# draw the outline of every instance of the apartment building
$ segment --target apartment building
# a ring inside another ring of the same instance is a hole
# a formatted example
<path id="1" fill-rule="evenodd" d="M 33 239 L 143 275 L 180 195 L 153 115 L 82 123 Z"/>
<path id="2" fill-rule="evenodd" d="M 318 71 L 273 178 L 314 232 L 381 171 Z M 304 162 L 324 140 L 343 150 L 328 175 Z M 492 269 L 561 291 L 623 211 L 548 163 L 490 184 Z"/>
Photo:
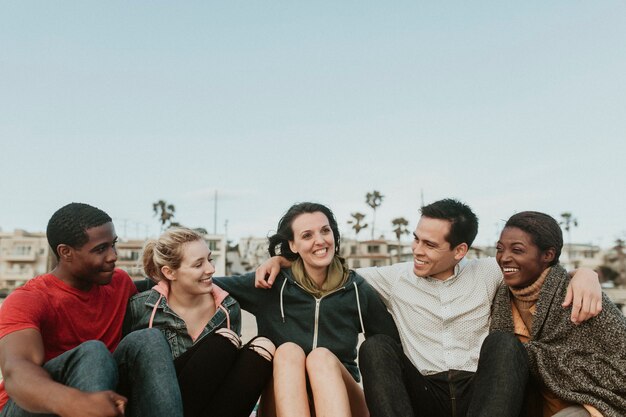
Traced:
<path id="1" fill-rule="evenodd" d="M 33 233 L 18 229 L 12 232 L 0 232 L 0 297 L 3 297 L 30 279 L 53 269 L 56 264 L 56 260 L 48 244 L 45 233 L 41 232 Z M 140 264 L 141 253 L 145 240 L 130 240 L 120 241 L 116 245 L 118 254 L 117 267 L 124 270 L 134 279 L 144 279 L 143 270 Z M 224 235 L 205 235 L 204 239 L 212 252 L 212 256 L 217 276 L 226 275 L 226 240 Z"/>
<path id="2" fill-rule="evenodd" d="M 56 262 L 48 244 L 45 233 L 41 232 L 35 232 L 33 233 L 18 229 L 12 232 L 0 232 L 0 297 L 5 295 L 14 289 L 22 285 L 28 280 L 36 276 L 44 273 L 51 269 Z"/>
<path id="3" fill-rule="evenodd" d="M 129 240 L 125 241 L 120 241 L 116 244 L 118 259 L 115 266 L 124 270 L 135 280 L 146 278 L 145 277 L 141 263 L 141 257 L 145 240 Z M 204 235 L 204 239 L 211 252 L 211 256 L 216 271 L 215 276 L 222 276 L 226 274 L 226 239 L 224 235 Z"/>

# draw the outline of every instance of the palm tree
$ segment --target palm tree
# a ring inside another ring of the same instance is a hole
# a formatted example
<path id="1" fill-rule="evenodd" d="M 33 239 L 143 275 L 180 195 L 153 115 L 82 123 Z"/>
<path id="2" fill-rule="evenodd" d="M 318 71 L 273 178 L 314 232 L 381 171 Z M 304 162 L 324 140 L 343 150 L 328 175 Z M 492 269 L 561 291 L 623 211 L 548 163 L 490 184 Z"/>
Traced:
<path id="1" fill-rule="evenodd" d="M 574 218 L 571 212 L 563 212 L 560 216 L 564 219 L 559 223 L 563 227 L 567 234 L 568 238 L 568 258 L 571 265 L 574 266 L 572 258 L 571 237 L 571 227 L 578 227 L 578 222 L 576 218 Z"/>
<path id="2" fill-rule="evenodd" d="M 175 207 L 173 204 L 169 204 L 164 200 L 159 200 L 153 204 L 153 209 L 154 215 L 158 217 L 161 224 L 161 231 L 166 230 L 166 225 L 170 227 L 173 223 L 177 225 L 179 224 L 172 221 L 175 211 Z"/>
<path id="3" fill-rule="evenodd" d="M 365 214 L 358 212 L 353 212 L 355 213 L 351 213 L 351 217 L 355 220 L 348 220 L 348 222 L 347 223 L 352 225 L 352 229 L 356 230 L 355 231 L 355 239 L 359 240 L 358 239 L 358 233 L 363 229 L 368 227 L 368 223 L 362 224 L 361 225 L 361 221 L 365 218 Z"/>
<path id="4" fill-rule="evenodd" d="M 618 287 L 626 286 L 626 257 L 624 252 L 625 244 L 625 240 L 617 238 L 615 247 L 613 248 L 615 251 L 617 256 L 618 276 L 616 280 L 615 280 Z"/>
<path id="5" fill-rule="evenodd" d="M 373 210 L 372 230 L 371 237 L 373 240 L 374 238 L 375 226 L 376 210 L 381 204 L 384 197 L 379 191 L 375 190 L 370 193 L 369 191 L 366 195 L 366 204 L 370 206 Z"/>
<path id="6" fill-rule="evenodd" d="M 409 231 L 406 226 L 410 223 L 404 217 L 399 217 L 392 219 L 392 225 L 395 226 L 393 230 L 397 238 L 398 242 L 398 262 L 401 262 L 401 236 L 404 234 L 409 234 Z"/>

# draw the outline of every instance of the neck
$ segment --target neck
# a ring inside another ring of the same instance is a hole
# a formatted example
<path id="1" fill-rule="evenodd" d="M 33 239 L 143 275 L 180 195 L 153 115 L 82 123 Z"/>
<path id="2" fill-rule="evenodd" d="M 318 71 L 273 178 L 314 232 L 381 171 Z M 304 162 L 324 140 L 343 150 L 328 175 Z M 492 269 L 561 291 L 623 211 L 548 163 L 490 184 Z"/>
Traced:
<path id="1" fill-rule="evenodd" d="M 176 286 L 170 283 L 170 290 L 168 296 L 168 303 L 173 308 L 177 307 L 184 310 L 199 308 L 213 308 L 215 305 L 215 301 L 212 293 L 202 294 L 190 294 L 176 289 Z"/>
<path id="2" fill-rule="evenodd" d="M 62 281 L 66 284 L 72 287 L 81 291 L 89 291 L 93 287 L 94 283 L 89 281 L 83 280 L 75 276 L 60 262 L 50 273 Z"/>
<path id="3" fill-rule="evenodd" d="M 310 267 L 305 264 L 304 266 L 307 274 L 316 285 L 321 288 L 327 278 L 328 272 L 328 267 L 318 268 L 314 268 Z"/>

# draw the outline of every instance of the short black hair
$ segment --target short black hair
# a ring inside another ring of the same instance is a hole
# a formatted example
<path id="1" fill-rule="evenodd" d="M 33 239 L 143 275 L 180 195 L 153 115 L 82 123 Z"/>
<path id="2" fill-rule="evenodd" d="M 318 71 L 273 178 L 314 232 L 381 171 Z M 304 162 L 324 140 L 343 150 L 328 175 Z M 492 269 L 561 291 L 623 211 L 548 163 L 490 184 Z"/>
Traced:
<path id="1" fill-rule="evenodd" d="M 85 230 L 100 226 L 107 223 L 112 222 L 111 217 L 103 211 L 95 207 L 82 203 L 70 203 L 57 210 L 50 219 L 47 226 L 47 239 L 50 246 L 58 261 L 59 255 L 57 249 L 59 244 L 65 244 L 78 249 L 88 242 L 89 238 Z"/>
<path id="2" fill-rule="evenodd" d="M 451 223 L 450 231 L 445 238 L 453 249 L 461 243 L 466 243 L 470 248 L 478 232 L 478 219 L 469 206 L 455 199 L 443 199 L 422 207 L 421 212 L 422 216 L 435 219 L 446 220 Z"/>
<path id="3" fill-rule="evenodd" d="M 563 237 L 561 228 L 557 221 L 552 217 L 544 213 L 533 211 L 524 211 L 511 216 L 504 227 L 515 227 L 527 233 L 531 238 L 533 243 L 543 252 L 551 248 L 555 249 L 555 257 L 549 266 L 557 265 L 563 246 Z"/>
<path id="4" fill-rule="evenodd" d="M 335 250 L 335 254 L 339 254 L 340 242 L 340 235 L 337 222 L 331 210 L 327 207 L 321 204 L 309 202 L 303 202 L 292 205 L 279 221 L 276 234 L 269 237 L 269 252 L 270 256 L 280 255 L 291 261 L 298 259 L 299 255 L 290 250 L 289 241 L 294 241 L 294 235 L 292 225 L 295 218 L 304 213 L 310 213 L 321 212 L 327 217 L 329 224 L 334 236 Z"/>

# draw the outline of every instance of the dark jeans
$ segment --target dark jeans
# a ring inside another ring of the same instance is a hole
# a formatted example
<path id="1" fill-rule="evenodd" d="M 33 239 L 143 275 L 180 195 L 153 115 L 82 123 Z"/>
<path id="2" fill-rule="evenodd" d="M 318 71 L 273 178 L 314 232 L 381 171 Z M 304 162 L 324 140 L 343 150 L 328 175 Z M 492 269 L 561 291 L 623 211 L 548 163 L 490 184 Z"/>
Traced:
<path id="1" fill-rule="evenodd" d="M 384 335 L 376 335 L 369 338 L 362 344 L 359 354 L 359 364 L 362 375 L 366 401 L 372 417 L 406 417 L 410 416 L 423 417 L 495 417 L 518 417 L 521 411 L 528 374 L 528 359 L 524 346 L 511 334 L 496 331 L 486 338 L 481 348 L 477 373 L 453 370 L 425 376 L 419 372 L 404 353 L 401 345 Z"/>
<path id="2" fill-rule="evenodd" d="M 256 404 L 262 391 L 272 375 L 272 362 L 262 357 L 257 353 L 249 348 L 254 339 L 241 348 L 236 347 L 229 339 L 217 334 L 210 334 L 174 360 L 182 396 L 184 413 L 185 417 L 248 417 Z"/>
<path id="3" fill-rule="evenodd" d="M 144 329 L 130 334 L 123 339 L 112 355 L 101 341 L 87 341 L 77 347 L 58 356 L 45 363 L 43 367 L 56 382 L 87 392 L 113 390 L 127 397 L 129 401 L 124 415 L 132 417 L 150 416 L 151 417 L 182 416 L 182 405 L 169 346 L 161 332 L 155 329 Z M 46 415 L 27 412 L 9 400 L 0 414 L 1 417 L 41 417 Z"/>

